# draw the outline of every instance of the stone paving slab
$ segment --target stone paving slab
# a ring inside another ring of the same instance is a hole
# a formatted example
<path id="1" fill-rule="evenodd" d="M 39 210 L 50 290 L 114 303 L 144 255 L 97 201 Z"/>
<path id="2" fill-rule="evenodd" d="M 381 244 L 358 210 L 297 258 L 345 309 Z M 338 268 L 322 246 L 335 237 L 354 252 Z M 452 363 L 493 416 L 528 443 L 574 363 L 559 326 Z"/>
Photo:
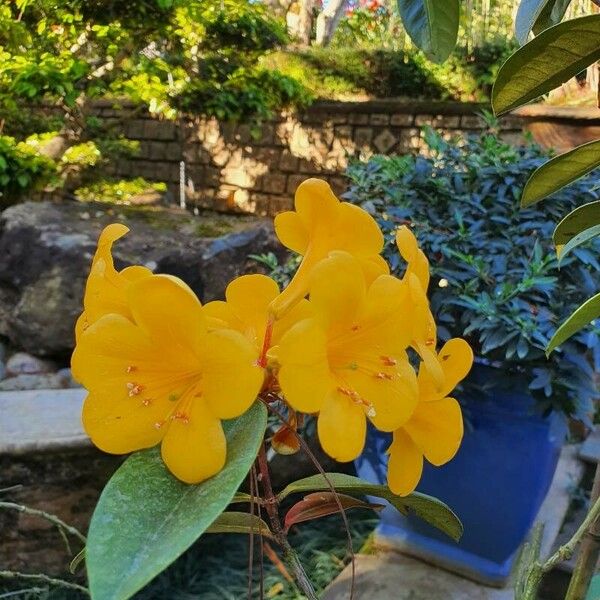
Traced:
<path id="1" fill-rule="evenodd" d="M 357 555 L 356 560 L 355 600 L 511 600 L 515 597 L 512 587 L 501 589 L 490 588 L 400 553 L 389 547 L 389 540 L 385 539 L 385 546 L 379 546 L 379 551 L 373 555 Z M 579 447 L 567 446 L 563 449 L 549 493 L 540 510 L 538 520 L 545 524 L 541 553 L 544 558 L 551 553 L 571 500 L 571 491 L 583 475 L 583 465 L 578 459 Z M 348 600 L 351 574 L 349 565 L 324 593 L 323 600 Z"/>
<path id="2" fill-rule="evenodd" d="M 87 391 L 83 389 L 62 389 L 60 390 L 41 390 L 6 392 L 0 392 L 0 454 L 11 454 L 16 455 L 49 450 L 61 450 L 67 448 L 90 445 L 89 439 L 83 430 L 80 418 L 82 403 Z"/>

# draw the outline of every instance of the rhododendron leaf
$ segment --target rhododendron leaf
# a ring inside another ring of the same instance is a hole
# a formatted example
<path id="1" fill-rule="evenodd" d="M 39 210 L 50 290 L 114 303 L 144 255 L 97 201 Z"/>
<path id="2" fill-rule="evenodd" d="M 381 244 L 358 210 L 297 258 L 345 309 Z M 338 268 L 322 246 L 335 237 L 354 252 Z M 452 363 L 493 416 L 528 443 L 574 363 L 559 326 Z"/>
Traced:
<path id="1" fill-rule="evenodd" d="M 170 564 L 206 531 L 232 500 L 254 461 L 266 428 L 266 408 L 260 403 L 256 403 L 240 418 L 223 422 L 227 440 L 227 461 L 223 470 L 213 477 L 197 485 L 188 485 L 178 480 L 167 471 L 161 459 L 159 448 L 154 448 L 133 454 L 115 473 L 105 488 L 95 509 L 89 529 L 86 559 L 90 590 L 93 600 L 127 600 Z"/>
<path id="2" fill-rule="evenodd" d="M 274 540 L 273 534 L 266 523 L 256 515 L 244 512 L 230 511 L 232 512 L 225 512 L 218 516 L 216 520 L 206 529 L 205 533 L 235 533 L 261 535 Z"/>
<path id="3" fill-rule="evenodd" d="M 305 478 L 289 484 L 277 497 L 281 500 L 293 493 L 302 493 L 314 491 L 331 491 L 330 483 L 338 492 L 353 494 L 373 496 L 384 499 L 403 514 L 412 513 L 443 532 L 456 541 L 462 536 L 463 527 L 459 519 L 449 507 L 438 499 L 416 492 L 404 497 L 393 494 L 387 486 L 370 483 L 353 476 L 337 473 L 327 473 L 326 478 L 321 474 Z"/>
<path id="4" fill-rule="evenodd" d="M 354 508 L 363 508 L 377 510 L 384 508 L 383 504 L 372 504 L 348 495 L 330 492 L 318 492 L 309 494 L 292 506 L 285 515 L 284 524 L 286 530 L 295 524 L 334 514 L 340 512 L 340 503 L 345 511 Z"/>
<path id="5" fill-rule="evenodd" d="M 553 234 L 553 239 L 556 249 L 557 256 L 559 259 L 559 265 L 568 253 L 576 247 L 598 235 L 598 227 L 600 224 L 600 201 L 595 201 L 578 207 L 562 219 L 562 220 L 557 226 Z"/>

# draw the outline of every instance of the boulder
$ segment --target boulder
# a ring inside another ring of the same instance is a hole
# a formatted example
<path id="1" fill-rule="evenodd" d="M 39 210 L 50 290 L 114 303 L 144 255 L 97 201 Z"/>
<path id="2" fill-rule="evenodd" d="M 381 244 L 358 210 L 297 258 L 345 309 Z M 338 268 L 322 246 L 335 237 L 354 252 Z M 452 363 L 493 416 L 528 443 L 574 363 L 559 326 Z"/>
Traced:
<path id="1" fill-rule="evenodd" d="M 114 248 L 115 263 L 118 269 L 133 264 L 145 265 L 157 273 L 168 273 L 180 277 L 205 301 L 223 297 L 226 285 L 237 275 L 251 271 L 261 271 L 258 265 L 248 255 L 272 252 L 281 255 L 283 250 L 274 235 L 271 223 L 254 217 L 205 213 L 195 216 L 181 209 L 153 207 L 117 207 L 96 203 L 62 202 L 27 202 L 6 209 L 0 217 L 0 335 L 6 336 L 15 347 L 38 356 L 64 357 L 70 353 L 74 345 L 73 328 L 82 307 L 83 290 L 98 237 L 102 228 L 110 222 L 122 222 L 132 229 L 129 234 L 117 242 Z"/>

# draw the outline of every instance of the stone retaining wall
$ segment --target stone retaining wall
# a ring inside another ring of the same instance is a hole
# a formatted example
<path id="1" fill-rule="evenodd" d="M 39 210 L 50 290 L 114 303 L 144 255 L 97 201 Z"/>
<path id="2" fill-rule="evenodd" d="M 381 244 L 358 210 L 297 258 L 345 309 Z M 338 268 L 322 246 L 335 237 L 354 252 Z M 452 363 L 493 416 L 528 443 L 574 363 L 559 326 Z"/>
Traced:
<path id="1" fill-rule="evenodd" d="M 141 177 L 167 182 L 175 198 L 179 197 L 180 163 L 184 160 L 186 167 L 186 195 L 188 202 L 199 206 L 253 212 L 264 215 L 271 215 L 290 208 L 297 184 L 307 177 L 318 176 L 327 179 L 338 193 L 345 185 L 343 172 L 352 157 L 367 157 L 373 153 L 398 154 L 417 151 L 420 147 L 422 126 L 430 125 L 450 136 L 482 131 L 484 121 L 477 115 L 485 106 L 478 104 L 374 100 L 365 102 L 318 102 L 301 114 L 285 114 L 253 129 L 247 124 L 219 123 L 216 119 L 184 118 L 176 122 L 155 119 L 131 106 L 114 107 L 109 101 L 97 104 L 97 114 L 108 122 L 122 119 L 124 133 L 128 138 L 141 141 L 141 151 L 137 158 L 120 162 L 114 174 L 123 177 Z M 600 134 L 600 111 L 585 112 L 537 106 L 524 109 L 500 119 L 500 136 L 512 143 L 521 143 L 523 129 L 531 130 L 537 141 L 563 149 L 574 146 L 584 130 L 588 137 Z"/>

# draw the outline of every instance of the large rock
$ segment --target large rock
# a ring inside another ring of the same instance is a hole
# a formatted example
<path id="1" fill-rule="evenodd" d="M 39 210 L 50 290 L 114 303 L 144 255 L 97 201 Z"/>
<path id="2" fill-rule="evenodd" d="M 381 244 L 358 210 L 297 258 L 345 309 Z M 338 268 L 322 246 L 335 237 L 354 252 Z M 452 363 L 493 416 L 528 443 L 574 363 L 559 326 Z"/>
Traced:
<path id="1" fill-rule="evenodd" d="M 260 268 L 248 255 L 269 252 L 282 253 L 269 222 L 252 217 L 218 215 L 207 213 L 196 217 L 178 209 L 110 207 L 101 204 L 66 202 L 27 202 L 4 210 L 0 218 L 0 333 L 8 337 L 14 346 L 40 356 L 65 356 L 73 349 L 73 325 L 81 310 L 84 285 L 100 231 L 109 222 L 122 222 L 129 226 L 132 231 L 114 246 L 116 268 L 142 263 L 158 273 L 169 273 L 180 277 L 190 285 L 203 301 L 222 297 L 227 283 L 237 275 Z"/>

